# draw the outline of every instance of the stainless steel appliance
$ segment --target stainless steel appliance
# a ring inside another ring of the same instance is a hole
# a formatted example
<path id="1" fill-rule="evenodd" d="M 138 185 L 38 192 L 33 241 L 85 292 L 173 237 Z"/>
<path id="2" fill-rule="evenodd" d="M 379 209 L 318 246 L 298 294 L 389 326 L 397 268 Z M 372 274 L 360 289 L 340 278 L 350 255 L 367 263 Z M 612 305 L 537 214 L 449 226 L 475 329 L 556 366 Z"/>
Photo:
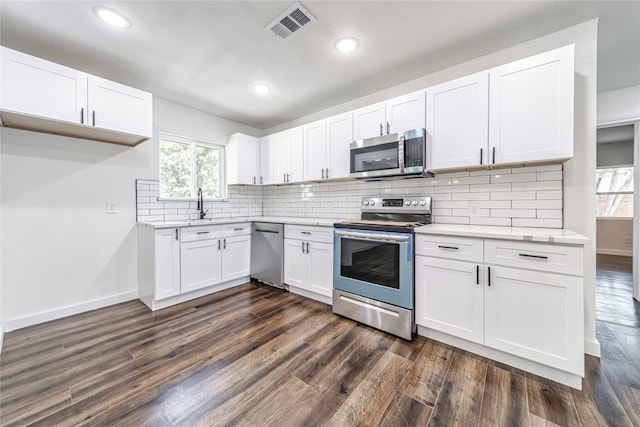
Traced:
<path id="1" fill-rule="evenodd" d="M 283 281 L 284 230 L 283 224 L 268 223 L 262 222 L 254 222 L 252 226 L 251 251 L 251 269 L 250 274 L 252 279 L 283 289 L 288 289 Z"/>
<path id="2" fill-rule="evenodd" d="M 361 204 L 361 220 L 353 220 L 334 224 L 333 312 L 410 340 L 415 329 L 414 314 L 414 228 L 431 222 L 431 198 L 427 196 L 384 196 L 384 197 L 364 197 Z"/>
<path id="3" fill-rule="evenodd" d="M 385 135 L 356 141 L 350 144 L 350 176 L 355 178 L 368 179 L 395 176 L 426 175 L 426 148 L 425 129 L 421 128 L 399 133 Z"/>

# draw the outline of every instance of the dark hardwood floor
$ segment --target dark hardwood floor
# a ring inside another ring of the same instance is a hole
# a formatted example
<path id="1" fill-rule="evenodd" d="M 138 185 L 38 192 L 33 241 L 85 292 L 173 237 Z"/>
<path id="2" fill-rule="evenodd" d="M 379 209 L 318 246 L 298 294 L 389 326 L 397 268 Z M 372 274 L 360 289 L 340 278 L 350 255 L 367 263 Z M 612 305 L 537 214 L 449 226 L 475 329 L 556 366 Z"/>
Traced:
<path id="1" fill-rule="evenodd" d="M 632 257 L 597 255 L 596 270 L 596 318 L 603 321 L 636 328 L 640 328 L 640 302 L 633 299 Z"/>
<path id="2" fill-rule="evenodd" d="M 249 284 L 153 313 L 137 300 L 28 328 L 6 334 L 0 365 L 0 424 L 6 425 L 78 426 L 83 425 L 134 426 L 214 426 L 218 425 L 275 426 L 424 426 L 640 426 L 640 329 L 598 321 L 598 335 L 602 343 L 603 359 L 587 357 L 583 392 L 574 390 L 438 342 L 417 337 L 411 343 L 332 314 L 327 305 L 263 286 Z"/>

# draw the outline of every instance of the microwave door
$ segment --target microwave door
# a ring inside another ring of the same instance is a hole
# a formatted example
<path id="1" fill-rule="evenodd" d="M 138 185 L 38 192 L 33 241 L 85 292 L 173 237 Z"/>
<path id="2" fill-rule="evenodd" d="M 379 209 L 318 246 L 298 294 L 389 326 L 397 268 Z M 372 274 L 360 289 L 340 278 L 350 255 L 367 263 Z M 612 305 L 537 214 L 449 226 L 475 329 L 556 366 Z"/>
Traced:
<path id="1" fill-rule="evenodd" d="M 383 176 L 401 173 L 400 163 L 404 160 L 401 157 L 398 141 L 388 143 L 352 148 L 350 149 L 351 171 L 351 176 L 358 177 L 368 177 Z"/>

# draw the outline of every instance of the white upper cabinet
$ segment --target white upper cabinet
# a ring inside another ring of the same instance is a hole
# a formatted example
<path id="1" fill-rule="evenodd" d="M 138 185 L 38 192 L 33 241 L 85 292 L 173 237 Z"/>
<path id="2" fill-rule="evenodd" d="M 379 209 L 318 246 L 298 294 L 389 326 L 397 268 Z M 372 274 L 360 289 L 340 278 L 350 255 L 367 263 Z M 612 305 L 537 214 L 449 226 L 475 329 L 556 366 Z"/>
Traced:
<path id="1" fill-rule="evenodd" d="M 490 70 L 489 134 L 491 163 L 502 164 L 567 159 L 573 156 L 574 59 L 574 46 L 570 45 L 495 68 Z"/>
<path id="2" fill-rule="evenodd" d="M 304 152 L 304 180 L 307 181 L 321 180 L 326 178 L 326 172 L 329 162 L 329 149 L 326 137 L 326 120 L 321 120 L 303 126 Z"/>
<path id="3" fill-rule="evenodd" d="M 486 165 L 488 157 L 488 120 L 489 94 L 488 90 L 489 72 L 482 72 L 444 83 L 427 89 L 426 94 L 426 104 L 427 158 L 429 170 L 448 169 Z"/>
<path id="4" fill-rule="evenodd" d="M 421 90 L 412 93 L 394 98 L 386 102 L 386 122 L 384 126 L 386 134 L 402 132 L 412 129 L 421 128 L 425 128 L 425 91 Z"/>
<path id="5" fill-rule="evenodd" d="M 88 111 L 91 115 L 89 123 L 97 128 L 150 137 L 152 136 L 152 98 L 149 93 L 95 76 L 88 75 Z"/>
<path id="6" fill-rule="evenodd" d="M 303 132 L 302 127 L 295 128 L 280 132 L 273 135 L 274 175 L 273 183 L 279 183 L 298 182 L 303 180 Z"/>
<path id="7" fill-rule="evenodd" d="M 325 174 L 325 178 L 342 178 L 350 176 L 350 145 L 352 141 L 353 129 L 352 114 L 349 112 L 326 119 L 326 140 L 329 147 L 330 155 L 330 161 Z"/>
<path id="8" fill-rule="evenodd" d="M 11 127 L 129 145 L 136 145 L 152 136 L 152 95 L 148 93 L 13 50 L 2 47 L 0 51 L 1 56 L 0 105 L 2 124 Z"/>
<path id="9" fill-rule="evenodd" d="M 274 158 L 272 136 L 270 135 L 259 139 L 259 170 L 260 174 L 259 179 L 259 184 L 270 184 L 274 183 Z"/>
<path id="10" fill-rule="evenodd" d="M 353 140 L 358 140 L 387 134 L 400 132 L 416 128 L 425 128 L 425 90 L 415 92 L 394 98 L 387 101 L 367 106 L 353 111 Z"/>
<path id="11" fill-rule="evenodd" d="M 226 166 L 227 184 L 231 185 L 236 184 L 260 184 L 260 177 L 258 169 L 258 138 L 240 133 L 236 133 L 231 135 L 225 148 L 226 158 Z"/>

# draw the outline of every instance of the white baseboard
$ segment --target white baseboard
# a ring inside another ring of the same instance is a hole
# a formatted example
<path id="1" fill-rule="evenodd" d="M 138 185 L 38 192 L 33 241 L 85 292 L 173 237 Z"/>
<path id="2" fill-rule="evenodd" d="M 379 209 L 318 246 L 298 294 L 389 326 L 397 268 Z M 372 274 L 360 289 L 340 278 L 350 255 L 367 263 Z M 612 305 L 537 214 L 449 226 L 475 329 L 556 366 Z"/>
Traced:
<path id="1" fill-rule="evenodd" d="M 622 256 L 631 257 L 634 255 L 633 254 L 632 250 L 615 249 L 597 248 L 596 249 L 596 254 L 607 255 Z"/>
<path id="2" fill-rule="evenodd" d="M 138 297 L 138 291 L 137 290 L 102 298 L 93 300 L 77 304 L 41 312 L 26 316 L 6 321 L 4 327 L 7 332 L 42 323 L 97 309 L 124 302 L 137 299 Z"/>
<path id="3" fill-rule="evenodd" d="M 596 357 L 601 357 L 601 349 L 600 344 L 598 340 L 594 338 L 593 340 L 585 340 L 584 343 L 584 349 L 585 353 Z"/>

